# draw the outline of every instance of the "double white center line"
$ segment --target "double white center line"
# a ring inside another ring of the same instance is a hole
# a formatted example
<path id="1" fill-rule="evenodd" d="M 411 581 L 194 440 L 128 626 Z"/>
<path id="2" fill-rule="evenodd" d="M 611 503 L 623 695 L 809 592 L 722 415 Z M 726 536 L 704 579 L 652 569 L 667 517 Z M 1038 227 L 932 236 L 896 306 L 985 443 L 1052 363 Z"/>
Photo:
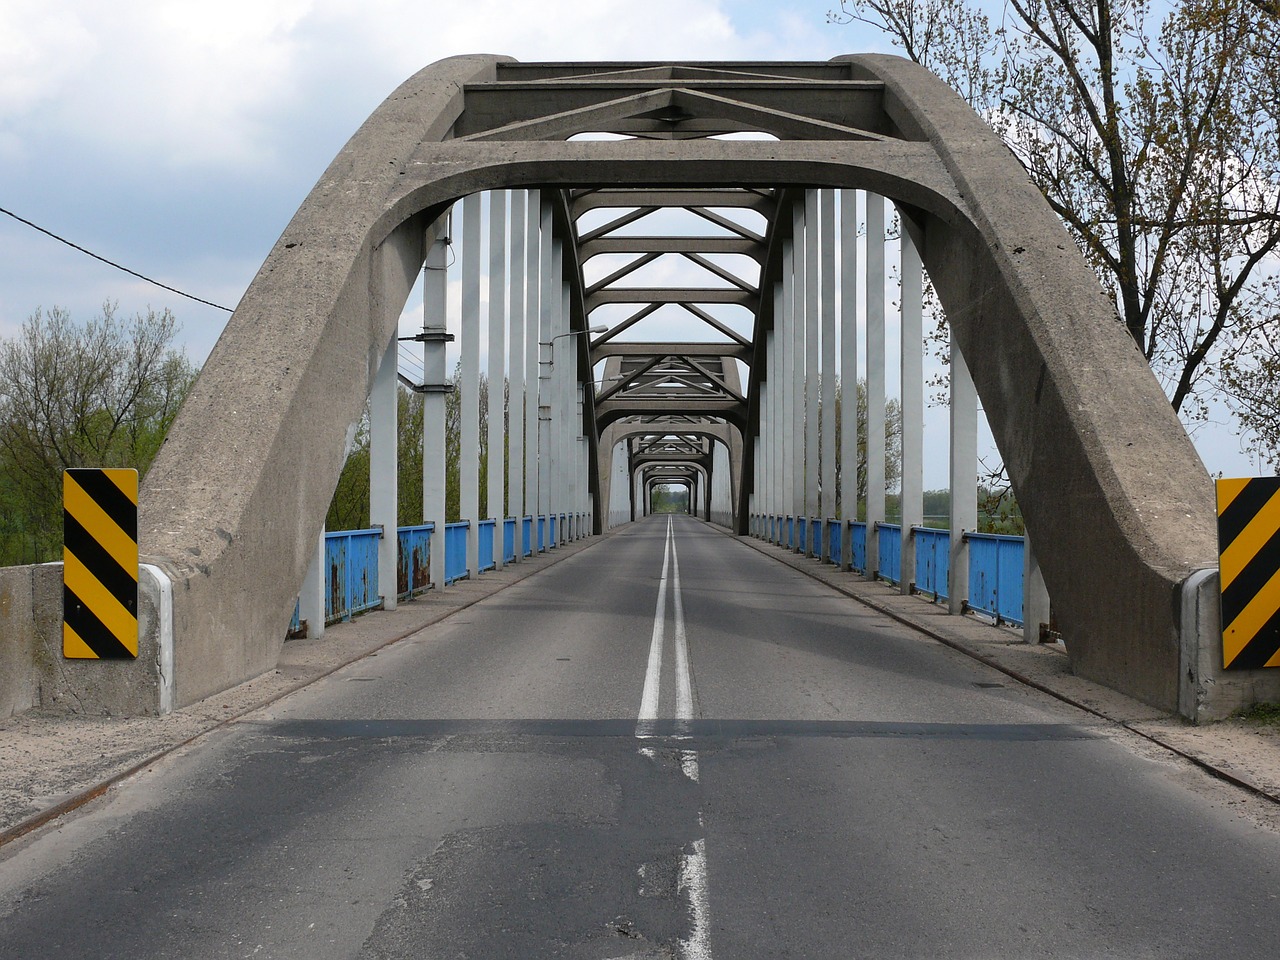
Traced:
<path id="1" fill-rule="evenodd" d="M 672 596 L 674 657 L 676 676 L 676 714 L 678 735 L 689 735 L 695 710 L 679 571 L 679 565 L 672 520 L 669 516 L 651 643 L 635 737 L 643 739 L 655 737 L 660 703 L 661 680 L 666 634 L 666 613 L 668 592 Z M 691 928 L 689 938 L 679 940 L 680 956 L 688 960 L 710 960 L 709 933 L 709 901 L 705 837 L 692 842 L 681 858 L 677 889 L 688 896 Z M 679 759 L 684 775 L 696 783 L 700 780 L 697 750 L 679 750 Z M 640 752 L 652 759 L 656 758 L 655 750 L 643 746 Z"/>
<path id="2" fill-rule="evenodd" d="M 637 737 L 650 737 L 655 735 L 660 700 L 661 678 L 665 644 L 667 596 L 670 590 L 674 611 L 674 655 L 676 674 L 676 720 L 687 722 L 680 725 L 681 732 L 688 732 L 687 721 L 692 721 L 694 714 L 692 686 L 680 581 L 678 556 L 675 543 L 672 520 L 668 518 L 664 555 L 647 668 L 637 726 Z"/>

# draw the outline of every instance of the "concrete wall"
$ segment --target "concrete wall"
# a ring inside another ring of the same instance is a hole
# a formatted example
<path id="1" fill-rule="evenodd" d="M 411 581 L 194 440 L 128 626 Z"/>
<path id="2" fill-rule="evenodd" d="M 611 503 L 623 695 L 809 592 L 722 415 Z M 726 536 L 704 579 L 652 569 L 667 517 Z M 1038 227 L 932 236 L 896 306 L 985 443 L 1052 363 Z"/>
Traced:
<path id="1" fill-rule="evenodd" d="M 137 660 L 68 660 L 62 656 L 63 571 L 61 562 L 40 565 L 0 568 L 0 719 L 33 709 L 92 716 L 135 716 L 165 713 L 172 709 L 171 680 L 171 645 L 160 629 L 165 619 L 159 615 L 165 592 L 154 571 L 143 568 L 139 592 L 139 654 Z"/>

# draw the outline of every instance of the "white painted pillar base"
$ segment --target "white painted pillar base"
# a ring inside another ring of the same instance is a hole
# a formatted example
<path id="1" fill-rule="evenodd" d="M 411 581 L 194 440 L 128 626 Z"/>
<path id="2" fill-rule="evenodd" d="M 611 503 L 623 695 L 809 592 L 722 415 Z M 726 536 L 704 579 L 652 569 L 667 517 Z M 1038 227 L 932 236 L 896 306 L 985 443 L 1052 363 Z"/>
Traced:
<path id="1" fill-rule="evenodd" d="M 327 573 L 325 558 L 325 528 L 321 526 L 316 552 L 313 556 L 300 592 L 299 603 L 299 618 L 307 624 L 306 636 L 311 639 L 318 639 L 325 634 L 325 586 Z"/>
<path id="2" fill-rule="evenodd" d="M 378 548 L 379 589 L 384 610 L 394 610 L 397 604 L 398 522 L 398 415 L 397 402 L 398 380 L 398 339 L 393 335 L 381 359 L 370 399 L 370 521 L 373 526 L 383 528 Z"/>

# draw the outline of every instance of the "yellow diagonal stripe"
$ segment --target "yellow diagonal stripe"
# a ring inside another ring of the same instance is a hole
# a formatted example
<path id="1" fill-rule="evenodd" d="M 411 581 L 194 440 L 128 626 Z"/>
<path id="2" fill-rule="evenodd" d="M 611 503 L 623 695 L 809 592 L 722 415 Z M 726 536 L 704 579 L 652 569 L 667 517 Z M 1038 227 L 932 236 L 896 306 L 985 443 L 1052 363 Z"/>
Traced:
<path id="1" fill-rule="evenodd" d="M 138 502 L 138 478 L 137 471 L 131 468 L 108 469 L 101 470 L 103 474 L 115 484 L 128 498 L 136 507 Z"/>
<path id="2" fill-rule="evenodd" d="M 1280 530 L 1280 490 L 1278 490 L 1249 522 L 1237 537 L 1223 551 L 1220 558 L 1220 569 L 1221 587 L 1224 591 L 1276 532 Z"/>
<path id="3" fill-rule="evenodd" d="M 1231 503 L 1245 488 L 1251 482 L 1251 478 L 1229 478 L 1216 480 L 1217 509 L 1219 516 L 1229 507 Z"/>
<path id="4" fill-rule="evenodd" d="M 98 655 L 83 640 L 72 627 L 64 622 L 63 627 L 63 651 L 64 657 L 75 659 L 99 659 Z"/>
<path id="5" fill-rule="evenodd" d="M 70 551 L 64 551 L 64 582 L 130 652 L 136 655 L 137 647 L 137 621 L 135 616 L 116 599 Z"/>
<path id="6" fill-rule="evenodd" d="M 1280 571 L 1277 571 L 1258 594 L 1250 601 L 1230 625 L 1223 630 L 1224 664 L 1230 664 L 1280 608 Z"/>
<path id="7" fill-rule="evenodd" d="M 137 580 L 138 548 L 134 539 L 117 525 L 110 517 L 68 474 L 68 482 L 64 484 L 64 507 L 107 552 Z"/>

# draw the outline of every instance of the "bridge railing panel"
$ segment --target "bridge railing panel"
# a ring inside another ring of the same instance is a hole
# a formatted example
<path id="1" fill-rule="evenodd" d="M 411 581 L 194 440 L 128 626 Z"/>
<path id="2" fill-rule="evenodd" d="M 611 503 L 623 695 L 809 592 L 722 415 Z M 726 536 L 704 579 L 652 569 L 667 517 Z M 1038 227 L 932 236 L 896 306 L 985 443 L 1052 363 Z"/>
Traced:
<path id="1" fill-rule="evenodd" d="M 965 533 L 964 538 L 968 546 L 970 575 L 968 605 L 970 609 L 993 617 L 997 623 L 1023 624 L 1023 559 L 1025 542 L 1023 537 L 991 534 Z"/>
<path id="2" fill-rule="evenodd" d="M 912 534 L 915 541 L 915 559 L 916 563 L 915 578 L 917 592 L 931 595 L 934 600 L 948 598 L 948 586 L 950 551 L 950 531 L 933 528 L 913 527 Z"/>
<path id="3" fill-rule="evenodd" d="M 446 524 L 445 535 L 445 583 L 449 584 L 469 576 L 467 545 L 467 535 L 470 528 L 470 521 L 460 521 Z"/>
<path id="4" fill-rule="evenodd" d="M 858 572 L 865 576 L 867 572 L 867 523 L 862 521 L 850 521 L 851 533 L 852 538 L 851 547 L 852 558 L 851 562 L 853 570 Z"/>
<path id="5" fill-rule="evenodd" d="M 522 556 L 527 557 L 531 556 L 533 551 L 533 517 L 531 515 L 520 518 Z"/>
<path id="6" fill-rule="evenodd" d="M 515 546 L 518 522 L 517 518 L 503 518 L 503 563 L 513 562 L 517 555 Z"/>
<path id="7" fill-rule="evenodd" d="M 827 538 L 827 548 L 826 559 L 829 563 L 839 566 L 842 561 L 843 535 L 843 523 L 836 519 L 828 519 L 826 526 Z"/>
<path id="8" fill-rule="evenodd" d="M 478 568 L 481 573 L 497 568 L 494 556 L 494 536 L 496 525 L 496 519 L 485 519 L 478 522 Z"/>
<path id="9" fill-rule="evenodd" d="M 379 591 L 377 554 L 382 532 L 379 528 L 362 530 L 331 532 L 325 534 L 325 564 L 327 573 L 325 623 L 351 619 L 356 614 L 382 605 Z"/>
<path id="10" fill-rule="evenodd" d="M 431 540 L 434 524 L 421 525 L 398 528 L 397 575 L 397 599 L 409 599 L 426 591 L 430 586 L 429 577 Z"/>
<path id="11" fill-rule="evenodd" d="M 901 581 L 902 573 L 901 569 L 902 535 L 901 527 L 896 524 L 876 523 L 876 532 L 878 548 L 878 575 L 880 579 L 898 585 Z"/>

